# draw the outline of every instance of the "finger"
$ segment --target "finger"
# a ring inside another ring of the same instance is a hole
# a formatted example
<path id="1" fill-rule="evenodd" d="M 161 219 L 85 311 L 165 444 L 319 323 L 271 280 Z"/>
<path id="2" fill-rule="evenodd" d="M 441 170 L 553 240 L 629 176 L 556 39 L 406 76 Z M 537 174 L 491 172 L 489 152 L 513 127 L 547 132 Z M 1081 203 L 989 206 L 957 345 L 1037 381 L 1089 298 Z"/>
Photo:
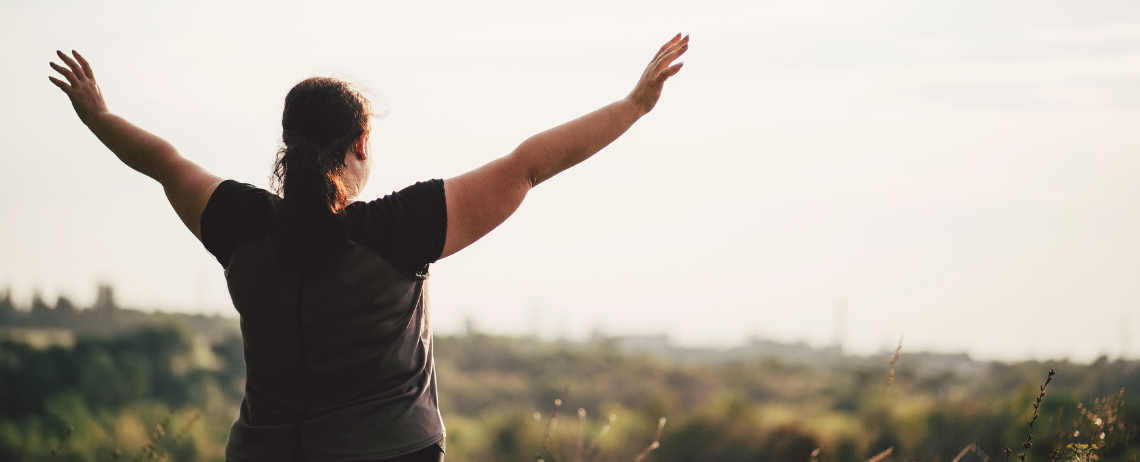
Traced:
<path id="1" fill-rule="evenodd" d="M 689 42 L 689 36 L 685 36 L 676 38 L 669 43 L 663 47 L 663 51 L 671 50 L 684 45 Z"/>
<path id="2" fill-rule="evenodd" d="M 72 49 L 72 52 L 79 63 L 82 67 L 83 72 L 87 78 L 94 79 L 92 69 L 88 62 L 76 51 Z"/>
<path id="3" fill-rule="evenodd" d="M 669 51 L 674 51 L 683 48 L 687 48 L 688 43 L 690 37 L 686 36 L 678 41 L 671 47 L 670 47 Z"/>
<path id="4" fill-rule="evenodd" d="M 687 46 L 684 46 L 679 49 L 674 51 L 663 57 L 664 59 L 658 63 L 660 71 L 650 80 L 656 85 L 660 85 L 667 79 L 678 72 L 683 64 L 681 63 L 673 64 L 673 61 L 687 50 Z"/>
<path id="5" fill-rule="evenodd" d="M 667 59 L 670 54 L 678 52 L 682 53 L 688 48 L 688 36 L 687 36 L 673 44 L 657 56 L 655 64 L 659 65 Z"/>
<path id="6" fill-rule="evenodd" d="M 50 64 L 52 68 L 61 74 L 67 79 L 71 86 L 75 86 L 78 85 L 78 81 L 74 74 L 68 69 L 53 62 Z"/>
<path id="7" fill-rule="evenodd" d="M 72 71 L 75 75 L 75 78 L 79 80 L 83 80 L 84 76 L 81 67 L 70 57 L 60 51 L 57 50 L 57 54 L 67 65 Z"/>
<path id="8" fill-rule="evenodd" d="M 677 42 L 683 34 L 679 33 L 671 39 L 660 48 L 658 52 L 654 56 L 654 60 L 663 53 L 671 46 Z"/>
<path id="9" fill-rule="evenodd" d="M 659 58 L 657 62 L 654 63 L 657 69 L 661 69 L 670 66 L 672 62 L 688 50 L 688 44 L 686 43 L 666 53 Z"/>
<path id="10" fill-rule="evenodd" d="M 677 35 L 661 47 L 655 55 L 652 61 L 655 61 L 661 57 L 661 56 L 677 46 L 683 41 L 687 41 L 687 36 L 683 39 L 681 34 L 679 32 Z"/>
<path id="11" fill-rule="evenodd" d="M 665 81 L 680 71 L 684 63 L 677 63 L 663 70 L 653 81 L 653 85 L 659 88 L 663 85 Z"/>
<path id="12" fill-rule="evenodd" d="M 58 79 L 54 77 L 49 76 L 49 80 L 58 87 L 70 96 L 71 88 L 69 85 Z"/>

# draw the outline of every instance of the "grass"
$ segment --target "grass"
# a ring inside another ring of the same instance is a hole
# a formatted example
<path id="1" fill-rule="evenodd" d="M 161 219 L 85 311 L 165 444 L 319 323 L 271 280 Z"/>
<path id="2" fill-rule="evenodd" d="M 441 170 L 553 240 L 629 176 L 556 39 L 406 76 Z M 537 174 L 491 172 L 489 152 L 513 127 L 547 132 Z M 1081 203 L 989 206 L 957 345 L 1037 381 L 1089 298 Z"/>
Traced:
<path id="1" fill-rule="evenodd" d="M 616 421 L 616 415 L 610 414 L 606 423 L 586 446 L 587 423 L 587 411 L 583 408 L 578 408 L 577 415 L 576 443 L 573 462 L 582 462 L 586 460 L 593 462 L 599 462 L 605 454 L 604 447 L 597 445 L 613 428 Z M 558 437 L 559 421 L 559 411 L 563 403 L 561 396 L 553 401 L 554 409 L 546 420 L 539 450 L 535 455 L 536 462 L 545 462 L 544 456 L 548 454 L 554 462 L 562 462 L 563 456 Z M 660 441 L 667 419 L 660 416 L 653 441 L 639 454 L 634 458 L 634 462 L 641 462 L 648 456 L 650 452 L 660 447 Z M 541 413 L 535 412 L 535 420 L 539 422 L 543 421 Z M 563 397 L 568 391 L 567 387 L 563 392 Z"/>
<path id="2" fill-rule="evenodd" d="M 1073 442 L 1054 448 L 1049 456 L 1050 462 L 1091 462 L 1099 460 L 1108 449 L 1126 444 L 1136 435 L 1135 429 L 1129 429 L 1120 415 L 1123 408 L 1123 390 L 1115 395 L 1095 399 L 1091 406 L 1077 405 L 1082 419 L 1075 424 L 1080 428 L 1072 433 L 1074 440 L 1084 434 L 1084 442 Z M 615 416 L 610 414 L 609 421 L 586 446 L 587 414 L 585 409 L 579 408 L 577 414 L 576 441 L 573 462 L 599 462 L 604 454 L 597 444 L 611 429 L 615 421 Z M 544 456 L 549 456 L 554 462 L 563 462 L 563 457 L 558 435 L 559 410 L 562 404 L 562 398 L 558 398 L 544 428 L 540 450 L 535 456 L 536 462 L 545 462 Z M 1025 462 L 1034 443 L 1035 426 L 1041 417 L 1042 404 L 1047 394 L 1046 390 L 1057 374 L 1055 369 L 1050 369 L 1044 382 L 1039 386 L 1031 406 L 1031 413 L 1025 422 L 1027 429 L 1026 439 L 1021 444 L 1023 451 L 1017 455 L 1020 462 Z M 895 380 L 895 366 L 901 355 L 902 338 L 888 361 L 887 377 L 870 422 L 875 432 L 879 432 L 884 417 L 887 392 Z M 950 462 L 963 462 L 964 458 L 972 455 L 972 461 L 989 462 L 989 457 L 974 441 L 962 448 Z M 643 462 L 649 457 L 651 452 L 659 448 L 666 421 L 666 417 L 660 417 L 653 441 L 634 458 L 632 462 Z M 865 462 L 887 462 L 896 448 L 892 446 L 868 458 Z M 812 451 L 808 462 L 818 462 L 821 452 L 820 447 Z M 1007 446 L 1004 451 L 1008 462 L 1015 452 Z M 536 412 L 535 421 L 541 421 L 541 414 Z M 935 456 L 934 461 L 941 461 L 940 457 Z"/>
<path id="3" fill-rule="evenodd" d="M 1137 433 L 1123 417 L 1124 391 L 1083 403 L 1067 402 L 1070 410 L 1074 404 L 1078 412 L 1067 420 L 1061 419 L 1065 394 L 1051 395 L 1046 408 L 1047 387 L 1061 387 L 1063 393 L 1073 381 L 1074 374 L 1066 373 L 1065 382 L 1051 383 L 1059 376 L 1054 368 L 1032 394 L 1016 399 L 1015 412 L 1007 411 L 1009 400 L 973 401 L 974 405 L 1000 410 L 992 413 L 1004 422 L 997 432 L 981 428 L 973 435 L 960 431 L 944 438 L 965 440 L 948 448 L 927 446 L 916 449 L 915 439 L 902 433 L 897 429 L 922 425 L 931 412 L 913 400 L 906 401 L 916 382 L 905 365 L 895 373 L 901 357 L 902 340 L 886 362 L 887 370 L 882 372 L 882 358 L 866 369 L 867 385 L 859 395 L 866 406 L 843 415 L 845 424 L 822 436 L 817 425 L 809 431 L 794 427 L 807 420 L 805 401 L 796 401 L 782 395 L 765 397 L 770 403 L 779 403 L 782 414 L 762 407 L 750 408 L 758 401 L 741 395 L 726 396 L 720 410 L 713 399 L 699 401 L 701 414 L 687 415 L 666 401 L 662 406 L 644 408 L 640 418 L 623 418 L 623 427 L 616 428 L 617 413 L 623 415 L 629 407 L 609 407 L 597 399 L 598 392 L 587 387 L 600 380 L 584 379 L 574 384 L 586 398 L 565 413 L 561 409 L 569 389 L 565 388 L 556 400 L 548 394 L 542 401 L 555 404 L 548 416 L 535 411 L 532 423 L 529 409 L 522 407 L 520 430 L 513 435 L 523 436 L 518 452 L 493 448 L 483 452 L 526 459 L 533 452 L 535 461 L 572 462 L 600 462 L 604 460 L 621 460 L 639 462 L 678 458 L 687 448 L 712 446 L 709 435 L 716 439 L 727 433 L 731 439 L 740 436 L 758 441 L 750 450 L 771 444 L 766 435 L 788 427 L 810 437 L 809 446 L 782 453 L 795 455 L 773 459 L 807 460 L 811 462 L 855 461 L 880 462 L 895 460 L 900 462 L 941 460 L 937 452 L 957 454 L 950 462 L 988 462 L 989 456 L 978 446 L 1001 448 L 1004 442 L 1018 440 L 1024 449 L 1017 454 L 1019 462 L 1048 458 L 1052 462 L 1089 462 L 1105 460 L 1125 460 L 1119 449 L 1128 445 Z M 200 415 L 186 413 L 176 420 L 164 410 L 138 421 L 137 437 L 125 444 L 134 448 L 127 456 L 118 448 L 110 448 L 104 443 L 98 446 L 97 460 L 108 462 L 166 460 L 193 460 L 207 455 L 187 455 L 186 444 L 179 444 L 200 419 Z M 55 424 L 48 437 L 37 436 L 29 441 L 25 432 L 23 446 L 18 446 L 20 434 L 9 432 L 12 450 L 21 447 L 17 461 L 24 459 L 28 448 L 34 460 L 70 460 L 78 451 L 91 458 L 93 451 L 76 449 L 95 438 L 111 438 L 115 436 L 93 437 L 86 425 L 78 425 L 78 432 L 60 430 L 63 424 Z M 786 384 L 773 375 L 790 374 L 791 367 L 778 365 L 760 369 L 741 369 L 741 378 L 769 375 L 767 384 L 788 385 L 792 388 L 818 386 L 808 379 L 796 379 Z M 710 369 L 695 367 L 668 376 L 647 374 L 638 376 L 636 381 L 652 385 L 666 379 L 684 383 L 692 377 L 708 376 Z M 556 375 L 563 377 L 578 373 L 587 378 L 588 367 L 574 366 Z M 694 428 L 714 430 L 689 439 L 672 439 L 687 430 L 691 436 Z M 1021 386 L 1028 380 L 1018 373 L 1006 381 Z M 775 394 L 787 391 L 778 386 L 754 389 Z M 1022 418 L 1024 400 L 1030 401 L 1031 414 Z M 461 449 L 453 454 L 454 460 L 467 460 Z M 874 439 L 893 430 L 895 439 Z M 662 415 L 671 416 L 670 434 L 665 434 L 667 420 Z M 987 437 L 961 447 L 962 443 L 979 436 Z M 1006 461 L 1016 454 L 1006 446 Z M 497 433 L 488 433 L 487 441 L 496 441 Z M 474 460 L 500 460 L 481 457 L 470 456 Z M 846 454 L 839 450 L 844 444 L 850 449 Z M 151 428 L 142 423 L 158 421 Z M 458 435 L 449 432 L 449 442 Z M 617 363 L 629 370 L 628 363 Z M 1012 426 L 1016 434 L 1007 433 Z"/>
<path id="4" fill-rule="evenodd" d="M 169 450 L 175 447 L 181 439 L 186 436 L 201 418 L 201 413 L 194 412 L 177 432 L 169 438 L 166 428 L 171 422 L 173 415 L 167 415 L 156 424 L 147 441 L 131 461 L 135 462 L 167 460 L 169 454 Z M 51 447 L 46 458 L 47 462 L 53 462 L 58 454 L 63 450 L 69 438 L 74 432 L 74 428 L 69 425 L 65 430 L 58 443 Z M 123 453 L 120 449 L 114 448 L 101 459 L 105 462 L 117 462 L 122 457 Z M 22 462 L 26 447 L 26 437 L 25 443 L 14 462 Z"/>

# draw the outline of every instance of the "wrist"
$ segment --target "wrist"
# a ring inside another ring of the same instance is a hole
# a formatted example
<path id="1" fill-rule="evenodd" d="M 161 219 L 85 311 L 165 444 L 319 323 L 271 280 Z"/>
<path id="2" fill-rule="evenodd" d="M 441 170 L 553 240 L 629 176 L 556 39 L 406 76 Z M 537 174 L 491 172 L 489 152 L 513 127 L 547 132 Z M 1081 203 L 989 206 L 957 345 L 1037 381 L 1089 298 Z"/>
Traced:
<path id="1" fill-rule="evenodd" d="M 631 112 L 638 118 L 650 112 L 653 108 L 653 104 L 645 104 L 644 102 L 640 102 L 631 94 L 622 100 L 623 104 L 628 107 Z"/>
<path id="2" fill-rule="evenodd" d="M 101 110 L 89 111 L 82 113 L 77 113 L 81 121 L 90 128 L 93 124 L 97 124 L 105 115 L 110 114 L 105 108 Z"/>

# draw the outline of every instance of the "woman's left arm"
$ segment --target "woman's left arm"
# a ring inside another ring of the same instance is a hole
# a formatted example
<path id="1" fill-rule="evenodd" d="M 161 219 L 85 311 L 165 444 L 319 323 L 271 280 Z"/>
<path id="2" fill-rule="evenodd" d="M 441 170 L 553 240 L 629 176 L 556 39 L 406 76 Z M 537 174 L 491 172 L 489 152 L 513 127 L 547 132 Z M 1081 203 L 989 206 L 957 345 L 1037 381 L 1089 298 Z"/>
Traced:
<path id="1" fill-rule="evenodd" d="M 689 37 L 678 34 L 660 48 L 646 68 L 632 92 L 624 98 L 578 118 L 528 138 L 511 153 L 476 169 L 444 181 L 447 223 L 446 238 L 440 259 L 455 253 L 481 238 L 506 220 L 521 204 L 530 189 L 560 172 L 589 158 L 623 134 L 634 122 L 654 108 L 661 94 L 665 81 L 681 70 L 682 63 L 672 63 L 688 49 Z"/>
<path id="2" fill-rule="evenodd" d="M 48 79 L 68 95 L 79 118 L 123 163 L 135 170 L 159 182 L 163 187 L 170 203 L 185 225 L 201 241 L 200 218 L 212 193 L 222 180 L 179 154 L 172 144 L 161 138 L 108 111 L 100 90 L 94 78 L 91 66 L 79 53 L 73 51 L 74 59 L 57 50 L 58 55 L 68 67 L 51 63 L 52 68 L 59 72 L 67 81 L 62 81 L 54 77 Z"/>

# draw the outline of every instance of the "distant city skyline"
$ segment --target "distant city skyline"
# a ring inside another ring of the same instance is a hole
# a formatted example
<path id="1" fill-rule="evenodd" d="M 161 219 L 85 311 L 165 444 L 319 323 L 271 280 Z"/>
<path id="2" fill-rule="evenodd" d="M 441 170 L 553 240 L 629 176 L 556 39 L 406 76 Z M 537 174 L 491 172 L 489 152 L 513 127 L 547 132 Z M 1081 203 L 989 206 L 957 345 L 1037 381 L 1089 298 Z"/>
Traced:
<path id="1" fill-rule="evenodd" d="M 651 3 L 585 1 L 418 4 L 349 1 L 316 10 L 301 2 L 16 2 L 0 3 L 0 287 L 25 306 L 38 289 L 50 305 L 62 293 L 79 306 L 94 304 L 96 284 L 112 284 L 122 306 L 233 315 L 221 267 L 179 222 L 156 183 L 120 164 L 76 118 L 66 98 L 47 79 L 55 49 L 77 49 L 89 59 L 111 110 L 166 138 L 185 155 L 218 175 L 267 188 L 284 95 L 295 82 L 313 75 L 337 75 L 363 85 L 384 113 L 371 138 L 378 162 L 362 198 L 375 198 L 419 180 L 452 177 L 507 153 L 529 136 L 625 96 L 660 43 L 680 31 L 693 37 L 683 71 L 670 81 L 657 108 L 598 156 L 537 187 L 512 219 L 481 241 L 431 267 L 432 317 L 439 332 L 462 332 L 469 317 L 486 332 L 584 339 L 594 331 L 664 335 L 681 345 L 737 346 L 754 335 L 821 346 L 840 338 L 852 352 L 889 350 L 905 335 L 904 351 L 966 352 L 979 359 L 1069 358 L 1086 361 L 1123 352 L 1140 357 L 1140 284 L 1140 3 L 1115 0 L 1084 5 L 1058 1 L 984 2 L 864 1 Z M 835 305 L 846 299 L 843 323 Z"/>

